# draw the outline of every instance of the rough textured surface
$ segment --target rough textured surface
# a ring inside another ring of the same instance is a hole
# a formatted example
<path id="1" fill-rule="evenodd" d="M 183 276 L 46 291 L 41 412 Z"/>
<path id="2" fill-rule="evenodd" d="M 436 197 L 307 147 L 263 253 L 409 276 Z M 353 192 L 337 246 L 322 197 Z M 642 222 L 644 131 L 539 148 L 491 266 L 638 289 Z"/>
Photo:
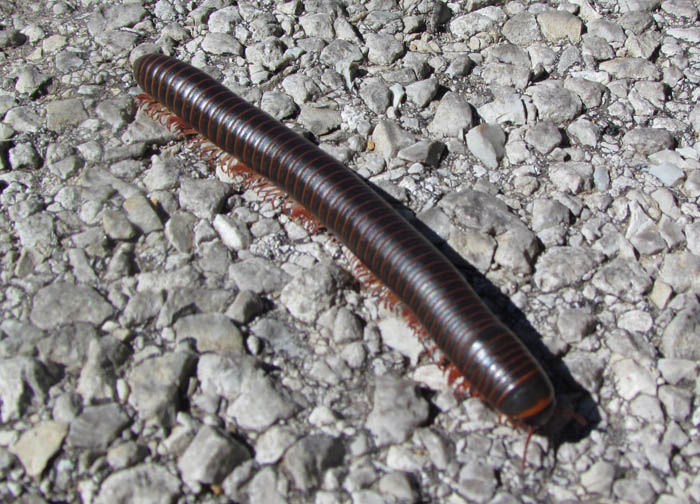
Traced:
<path id="1" fill-rule="evenodd" d="M 700 194 L 698 3 L 686 0 L 451 2 L 406 1 L 148 1 L 140 2 L 0 2 L 0 363 L 0 502 L 192 503 L 481 502 L 700 502 L 699 388 Z M 428 356 L 404 319 L 348 274 L 355 271 L 341 246 L 323 230 L 311 234 L 278 203 L 210 168 L 188 144 L 137 109 L 130 63 L 154 50 L 170 54 L 205 69 L 242 96 L 309 136 L 385 193 L 455 262 L 498 316 L 520 334 L 552 376 L 564 410 L 586 417 L 586 428 L 559 417 L 530 440 L 525 471 L 520 470 L 527 432 L 504 423 L 477 398 L 456 397 L 434 351 Z"/>

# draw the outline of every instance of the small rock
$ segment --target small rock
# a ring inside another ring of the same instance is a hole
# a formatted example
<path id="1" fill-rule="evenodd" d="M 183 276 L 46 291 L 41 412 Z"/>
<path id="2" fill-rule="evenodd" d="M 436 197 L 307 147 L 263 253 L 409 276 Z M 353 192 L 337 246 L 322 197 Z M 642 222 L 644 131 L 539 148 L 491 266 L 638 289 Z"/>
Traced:
<path id="1" fill-rule="evenodd" d="M 250 458 L 250 454 L 247 448 L 239 442 L 221 433 L 216 429 L 205 424 L 199 430 L 196 435 L 178 461 L 178 468 L 184 480 L 191 486 L 198 483 L 209 484 L 219 484 L 234 468 Z"/>
<path id="2" fill-rule="evenodd" d="M 175 417 L 178 410 L 179 395 L 188 378 L 194 369 L 195 360 L 193 355 L 182 352 L 173 352 L 161 356 L 148 359 L 136 365 L 127 375 L 127 382 L 131 391 L 129 398 L 129 402 L 137 411 L 140 418 L 145 421 L 155 422 L 166 427 L 172 426 L 175 422 Z"/>
<path id="3" fill-rule="evenodd" d="M 95 500 L 95 504 L 127 504 L 151 502 L 152 503 L 165 504 L 172 501 L 180 491 L 180 479 L 172 474 L 162 465 L 146 463 L 110 474 L 102 483 L 98 494 Z"/>
<path id="4" fill-rule="evenodd" d="M 567 39 L 572 43 L 578 43 L 580 40 L 583 24 L 580 18 L 566 12 L 559 10 L 548 10 L 537 15 L 537 20 L 544 38 L 551 42 L 558 42 L 563 39 Z"/>
<path id="5" fill-rule="evenodd" d="M 666 186 L 670 187 L 678 185 L 685 177 L 684 172 L 676 166 L 670 163 L 663 163 L 658 165 L 654 165 L 649 168 L 649 173 L 657 178 Z"/>
<path id="6" fill-rule="evenodd" d="M 654 376 L 647 369 L 631 359 L 627 358 L 616 361 L 612 366 L 614 375 L 616 388 L 619 394 L 626 400 L 630 401 L 639 394 L 656 395 L 656 382 Z"/>
<path id="7" fill-rule="evenodd" d="M 429 132 L 437 135 L 455 137 L 468 130 L 472 127 L 473 123 L 471 107 L 467 101 L 459 95 L 453 92 L 448 92 L 441 99 L 432 121 L 428 126 Z"/>
<path id="8" fill-rule="evenodd" d="M 35 294 L 30 318 L 35 325 L 43 329 L 51 329 L 67 323 L 84 322 L 99 325 L 112 315 L 114 311 L 112 305 L 105 301 L 100 294 L 91 287 L 75 285 L 64 282 L 56 282 L 41 289 Z"/>
<path id="9" fill-rule="evenodd" d="M 389 376 L 377 377 L 375 386 L 372 410 L 368 416 L 365 426 L 374 435 L 376 444 L 380 446 L 404 442 L 415 428 L 426 420 L 428 415 L 428 404 L 424 399 L 416 394 L 414 385 Z"/>
<path id="10" fill-rule="evenodd" d="M 700 360 L 700 342 L 697 337 L 700 332 L 700 304 L 694 302 L 692 305 L 678 312 L 671 322 L 667 326 L 663 334 L 661 342 L 664 356 L 668 358 L 679 358 L 695 360 Z"/>
<path id="11" fill-rule="evenodd" d="M 95 450 L 104 450 L 130 422 L 129 418 L 122 410 L 120 406 L 114 403 L 85 407 L 81 413 L 71 422 L 67 441 L 71 447 Z"/>
<path id="12" fill-rule="evenodd" d="M 284 457 L 282 464 L 292 476 L 296 487 L 303 491 L 307 491 L 320 485 L 322 475 L 327 470 L 342 464 L 345 454 L 345 448 L 341 440 L 327 435 L 310 435 L 298 441 L 288 449 Z"/>
<path id="13" fill-rule="evenodd" d="M 60 448 L 63 441 L 67 433 L 68 428 L 68 424 L 52 421 L 43 421 L 21 435 L 20 439 L 12 446 L 11 450 L 21 461 L 28 475 L 34 477 L 40 476 L 46 467 L 49 461 Z"/>
<path id="14" fill-rule="evenodd" d="M 469 149 L 487 168 L 496 169 L 505 152 L 505 133 L 499 125 L 495 124 L 482 124 L 470 130 L 465 138 Z"/>

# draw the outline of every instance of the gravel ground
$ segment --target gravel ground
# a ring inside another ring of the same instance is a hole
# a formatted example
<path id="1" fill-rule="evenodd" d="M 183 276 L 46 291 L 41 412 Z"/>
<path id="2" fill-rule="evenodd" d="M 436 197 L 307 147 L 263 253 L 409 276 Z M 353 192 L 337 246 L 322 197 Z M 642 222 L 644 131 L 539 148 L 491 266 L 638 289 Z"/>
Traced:
<path id="1" fill-rule="evenodd" d="M 89 0 L 0 2 L 0 262 L 0 501 L 128 503 L 137 502 L 343 503 L 418 502 L 623 502 L 671 504 L 700 501 L 700 373 L 700 142 L 700 33 L 694 0 L 577 0 L 547 3 L 476 0 L 447 3 L 423 0 L 203 1 L 164 0 L 104 6 Z M 164 52 L 204 69 L 249 100 L 306 134 L 377 186 L 463 269 L 497 314 L 525 340 L 553 377 L 561 408 L 549 426 L 532 437 L 524 469 L 521 465 L 527 433 L 502 422 L 477 399 L 457 400 L 443 374 L 405 323 L 353 279 L 345 252 L 326 232 L 311 234 L 280 210 L 280 205 L 217 175 L 182 141 L 136 109 L 131 62 L 149 52 Z M 574 412 L 586 418 L 586 426 L 569 421 Z"/>

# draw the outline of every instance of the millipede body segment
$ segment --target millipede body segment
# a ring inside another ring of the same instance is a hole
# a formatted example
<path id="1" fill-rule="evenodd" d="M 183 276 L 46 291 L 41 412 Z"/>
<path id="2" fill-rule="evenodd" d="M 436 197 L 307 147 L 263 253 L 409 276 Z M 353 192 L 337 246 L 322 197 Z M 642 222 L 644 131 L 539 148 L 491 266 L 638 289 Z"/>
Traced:
<path id="1" fill-rule="evenodd" d="M 533 430 L 547 422 L 553 413 L 555 402 L 552 384 L 540 365 L 520 340 L 493 315 L 455 267 L 442 253 L 404 219 L 361 178 L 332 157 L 267 114 L 236 95 L 203 72 L 185 63 L 163 55 L 151 54 L 139 58 L 134 65 L 135 78 L 143 90 L 203 136 L 287 193 L 290 197 L 309 211 L 347 247 L 412 313 L 466 381 L 471 392 L 519 425 Z"/>

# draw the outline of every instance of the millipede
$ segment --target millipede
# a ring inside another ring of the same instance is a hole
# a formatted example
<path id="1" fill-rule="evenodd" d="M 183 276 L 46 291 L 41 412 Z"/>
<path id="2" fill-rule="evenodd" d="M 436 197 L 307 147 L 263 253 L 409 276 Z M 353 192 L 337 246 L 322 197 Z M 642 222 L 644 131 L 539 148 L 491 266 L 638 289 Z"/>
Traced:
<path id="1" fill-rule="evenodd" d="M 432 243 L 397 212 L 358 175 L 308 140 L 232 92 L 201 70 L 171 57 L 149 53 L 134 62 L 134 76 L 148 99 L 167 108 L 180 121 L 263 178 L 300 205 L 347 247 L 369 272 L 399 300 L 410 318 L 417 321 L 449 361 L 451 378 L 460 377 L 462 389 L 478 397 L 517 426 L 527 429 L 530 434 L 550 420 L 555 407 L 555 398 L 552 383 L 540 364 L 515 334 L 495 317 L 453 264 Z"/>

